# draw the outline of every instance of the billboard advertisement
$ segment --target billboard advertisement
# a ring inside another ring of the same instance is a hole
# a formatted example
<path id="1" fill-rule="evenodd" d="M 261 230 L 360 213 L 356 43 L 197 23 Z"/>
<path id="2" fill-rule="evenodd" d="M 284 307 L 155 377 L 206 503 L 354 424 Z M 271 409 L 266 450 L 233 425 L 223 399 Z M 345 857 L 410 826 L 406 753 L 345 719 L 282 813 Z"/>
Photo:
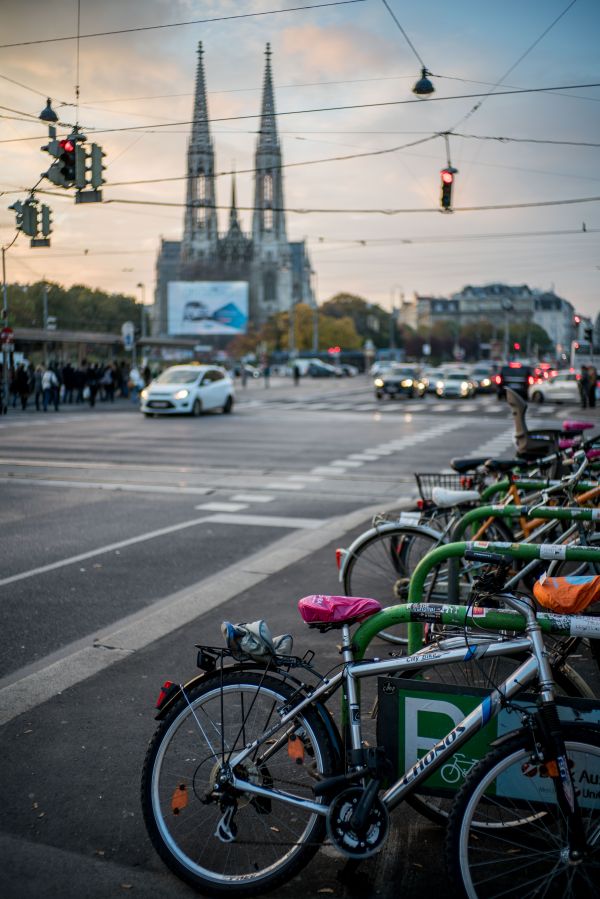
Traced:
<path id="1" fill-rule="evenodd" d="M 167 322 L 169 335 L 178 336 L 236 335 L 246 332 L 248 317 L 248 283 L 244 281 L 234 281 L 226 282 L 208 281 L 186 282 L 181 281 L 168 283 L 168 311 Z"/>

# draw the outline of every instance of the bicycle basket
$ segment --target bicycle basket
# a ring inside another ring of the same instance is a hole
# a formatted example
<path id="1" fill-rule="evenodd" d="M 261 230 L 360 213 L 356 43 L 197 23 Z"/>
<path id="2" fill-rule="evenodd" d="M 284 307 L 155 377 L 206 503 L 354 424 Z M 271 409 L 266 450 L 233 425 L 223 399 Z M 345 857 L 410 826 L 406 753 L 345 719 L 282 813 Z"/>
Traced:
<path id="1" fill-rule="evenodd" d="M 448 489 L 471 489 L 473 485 L 473 481 L 472 477 L 467 476 L 456 473 L 415 473 L 415 477 L 420 495 L 422 500 L 427 502 L 432 500 L 432 491 L 434 487 L 442 487 Z"/>

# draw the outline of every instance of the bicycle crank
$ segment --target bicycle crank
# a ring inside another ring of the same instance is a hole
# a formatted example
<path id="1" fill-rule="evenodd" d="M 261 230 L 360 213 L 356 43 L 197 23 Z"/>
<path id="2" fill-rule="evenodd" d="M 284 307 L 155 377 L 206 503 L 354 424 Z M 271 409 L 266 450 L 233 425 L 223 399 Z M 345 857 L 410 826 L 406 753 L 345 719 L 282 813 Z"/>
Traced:
<path id="1" fill-rule="evenodd" d="M 340 793 L 331 803 L 327 816 L 326 823 L 328 836 L 334 846 L 343 854 L 352 858 L 366 858 L 377 852 L 386 840 L 389 828 L 389 815 L 386 807 L 377 796 L 373 797 L 368 808 L 362 816 L 362 825 L 355 829 L 356 813 L 365 794 L 364 788 L 358 786 L 349 788 Z"/>

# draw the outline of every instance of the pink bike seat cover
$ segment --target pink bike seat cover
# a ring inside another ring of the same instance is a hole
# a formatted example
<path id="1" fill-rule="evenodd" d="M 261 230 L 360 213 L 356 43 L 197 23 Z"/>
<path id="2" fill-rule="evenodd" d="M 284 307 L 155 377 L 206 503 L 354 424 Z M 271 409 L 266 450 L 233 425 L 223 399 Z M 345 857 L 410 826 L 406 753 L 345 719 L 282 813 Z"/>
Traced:
<path id="1" fill-rule="evenodd" d="M 562 426 L 564 431 L 582 431 L 594 427 L 593 423 L 588 421 L 570 420 L 564 420 Z"/>
<path id="2" fill-rule="evenodd" d="M 600 458 L 600 449 L 591 449 L 586 452 L 587 459 L 590 460 L 594 460 Z"/>
<path id="3" fill-rule="evenodd" d="M 342 596 L 322 595 L 318 594 L 304 597 L 298 601 L 298 607 L 302 618 L 307 624 L 324 623 L 342 623 L 354 620 L 362 620 L 374 614 L 383 608 L 377 600 L 371 598 Z"/>
<path id="4" fill-rule="evenodd" d="M 559 449 L 563 450 L 571 448 L 577 445 L 577 441 L 571 437 L 571 439 L 567 438 L 560 438 L 559 441 Z"/>

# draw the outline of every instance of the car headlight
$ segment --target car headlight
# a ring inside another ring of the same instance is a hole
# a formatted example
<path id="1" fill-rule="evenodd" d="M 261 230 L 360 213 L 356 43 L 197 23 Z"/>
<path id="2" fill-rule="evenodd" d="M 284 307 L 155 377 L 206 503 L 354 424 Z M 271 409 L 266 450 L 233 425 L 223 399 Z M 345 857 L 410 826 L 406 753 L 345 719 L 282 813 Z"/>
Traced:
<path id="1" fill-rule="evenodd" d="M 188 397 L 189 393 L 190 392 L 186 389 L 181 389 L 174 394 L 174 398 L 177 400 L 182 400 Z"/>
<path id="2" fill-rule="evenodd" d="M 469 389 L 469 385 L 468 382 L 463 382 L 465 381 L 461 382 L 461 390 L 466 391 Z"/>
<path id="3" fill-rule="evenodd" d="M 148 395 L 148 390 L 145 388 L 141 391 L 140 396 L 143 400 L 147 399 Z"/>
<path id="4" fill-rule="evenodd" d="M 485 387 L 490 386 L 491 384 L 491 382 L 489 378 L 485 378 L 480 382 L 480 386 Z"/>
<path id="5" fill-rule="evenodd" d="M 374 385 L 379 388 L 383 387 L 384 385 L 384 381 L 380 378 L 376 378 L 374 382 Z"/>
<path id="6" fill-rule="evenodd" d="M 436 389 L 438 390 L 442 390 L 444 387 L 444 382 L 442 381 L 438 381 L 436 384 Z"/>
<path id="7" fill-rule="evenodd" d="M 414 384 L 413 383 L 412 379 L 408 379 L 408 378 L 401 381 L 401 386 L 407 388 L 405 387 L 410 387 Z"/>

